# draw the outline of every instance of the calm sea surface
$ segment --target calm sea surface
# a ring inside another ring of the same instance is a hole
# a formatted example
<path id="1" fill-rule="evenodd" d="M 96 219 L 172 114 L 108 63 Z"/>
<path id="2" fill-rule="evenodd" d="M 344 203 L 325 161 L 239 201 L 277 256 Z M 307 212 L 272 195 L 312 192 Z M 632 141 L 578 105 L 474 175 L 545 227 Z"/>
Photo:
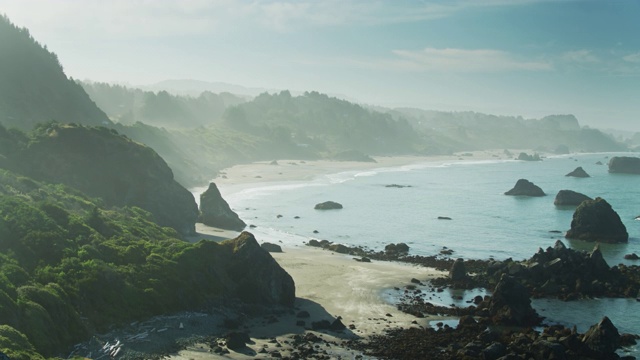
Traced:
<path id="1" fill-rule="evenodd" d="M 220 189 L 224 197 L 245 222 L 256 226 L 252 231 L 260 241 L 281 242 L 285 245 L 299 245 L 312 238 L 352 245 L 359 245 L 378 250 L 390 243 L 404 242 L 410 246 L 412 255 L 436 255 L 443 246 L 454 250 L 454 257 L 486 259 L 490 258 L 519 260 L 531 257 L 538 249 L 552 246 L 559 238 L 569 247 L 582 250 L 592 250 L 594 243 L 564 240 L 564 231 L 569 230 L 574 208 L 558 208 L 553 205 L 554 196 L 562 189 L 578 191 L 591 197 L 601 197 L 611 204 L 624 223 L 630 236 L 628 244 L 600 246 L 609 265 L 621 263 L 635 264 L 622 258 L 629 253 L 640 254 L 640 222 L 633 219 L 640 214 L 640 175 L 608 174 L 607 160 L 614 155 L 636 156 L 640 154 L 616 154 L 609 153 L 559 156 L 547 158 L 539 162 L 529 162 L 505 160 L 452 162 L 448 164 L 422 164 L 325 175 L 312 181 L 257 184 L 253 186 L 241 185 L 226 185 Z M 551 300 L 534 301 L 539 312 L 550 320 L 577 326 L 582 332 L 606 314 L 622 332 L 640 333 L 640 301 L 597 299 L 589 301 L 567 303 Z M 536 198 L 503 196 L 522 177 L 541 187 L 548 196 Z M 341 210 L 327 211 L 314 210 L 314 205 L 329 200 L 339 202 L 345 207 Z M 580 165 L 591 178 L 576 178 L 564 176 Z M 406 185 L 402 188 L 384 186 L 390 184 Z M 437 220 L 440 215 L 453 220 Z"/>

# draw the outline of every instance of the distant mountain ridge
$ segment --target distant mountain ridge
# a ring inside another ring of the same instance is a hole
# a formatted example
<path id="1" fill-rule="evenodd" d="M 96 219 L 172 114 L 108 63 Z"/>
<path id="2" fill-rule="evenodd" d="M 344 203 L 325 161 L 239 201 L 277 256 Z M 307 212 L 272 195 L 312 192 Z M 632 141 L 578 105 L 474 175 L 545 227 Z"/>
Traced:
<path id="1" fill-rule="evenodd" d="M 20 28 L 11 23 L 7 17 L 0 15 L 0 124 L 9 128 L 14 127 L 24 130 L 30 130 L 35 124 L 52 120 L 67 123 L 75 123 L 89 125 L 110 125 L 111 122 L 103 111 L 99 109 L 79 85 L 65 75 L 56 55 L 48 50 L 33 39 L 27 29 Z"/>

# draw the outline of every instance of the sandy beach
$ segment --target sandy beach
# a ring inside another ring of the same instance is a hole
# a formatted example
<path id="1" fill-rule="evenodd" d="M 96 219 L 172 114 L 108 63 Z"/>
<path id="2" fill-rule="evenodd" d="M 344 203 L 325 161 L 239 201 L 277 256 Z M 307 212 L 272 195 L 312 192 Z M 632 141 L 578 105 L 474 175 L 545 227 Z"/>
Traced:
<path id="1" fill-rule="evenodd" d="M 223 170 L 213 181 L 220 187 L 270 182 L 279 181 L 308 181 L 323 175 L 332 174 L 348 171 L 369 170 L 381 168 L 397 167 L 424 163 L 437 164 L 443 164 L 455 162 L 472 161 L 503 160 L 512 159 L 522 152 L 533 154 L 533 150 L 510 149 L 511 155 L 506 154 L 504 150 L 491 150 L 455 153 L 451 155 L 417 156 L 381 156 L 373 157 L 376 162 L 338 161 L 322 160 L 307 161 L 301 160 L 285 160 L 265 161 L 248 164 L 237 165 Z M 202 191 L 207 189 L 202 187 Z"/>

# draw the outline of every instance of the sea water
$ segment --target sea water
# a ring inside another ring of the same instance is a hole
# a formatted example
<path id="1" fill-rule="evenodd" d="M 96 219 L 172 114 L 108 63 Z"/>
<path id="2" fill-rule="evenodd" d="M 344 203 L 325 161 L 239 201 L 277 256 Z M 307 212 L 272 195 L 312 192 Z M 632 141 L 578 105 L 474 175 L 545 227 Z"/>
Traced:
<path id="1" fill-rule="evenodd" d="M 556 240 L 562 240 L 569 248 L 590 251 L 595 243 L 564 239 L 564 232 L 569 229 L 575 207 L 559 208 L 553 205 L 555 195 L 562 189 L 573 190 L 594 198 L 603 197 L 619 215 L 629 234 L 629 242 L 624 244 L 600 244 L 604 257 L 611 266 L 620 263 L 632 265 L 638 262 L 623 259 L 625 254 L 634 253 L 640 255 L 640 221 L 634 219 L 640 214 L 640 175 L 614 174 L 608 172 L 607 162 L 611 156 L 638 156 L 638 153 L 597 153 L 546 157 L 543 161 L 490 160 L 474 161 L 466 156 L 464 161 L 416 163 L 412 165 L 323 175 L 313 180 L 247 185 L 224 185 L 220 189 L 225 199 L 247 224 L 256 225 L 251 230 L 259 241 L 279 242 L 284 245 L 298 246 L 312 238 L 380 250 L 390 243 L 404 242 L 410 246 L 410 253 L 417 255 L 435 255 L 444 247 L 452 249 L 454 258 L 516 260 L 530 258 L 538 249 L 553 246 Z M 640 301 L 616 299 L 597 299 L 566 303 L 556 300 L 535 300 L 534 305 L 549 321 L 578 326 L 582 332 L 606 314 L 622 332 L 640 333 Z M 520 179 L 526 179 L 541 187 L 548 196 L 540 197 L 517 197 L 504 195 Z M 340 210 L 318 211 L 313 205 L 329 200 L 339 202 L 345 207 Z M 580 165 L 589 175 L 589 179 L 564 176 Z M 448 217 L 452 220 L 442 220 L 437 217 Z M 393 184 L 405 187 L 386 187 Z"/>

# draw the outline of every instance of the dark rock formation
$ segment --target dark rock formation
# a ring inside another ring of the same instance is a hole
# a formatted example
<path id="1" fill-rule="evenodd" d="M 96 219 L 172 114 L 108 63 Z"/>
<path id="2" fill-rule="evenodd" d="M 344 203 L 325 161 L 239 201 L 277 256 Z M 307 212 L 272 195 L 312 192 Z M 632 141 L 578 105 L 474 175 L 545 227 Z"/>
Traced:
<path id="1" fill-rule="evenodd" d="M 556 196 L 554 200 L 554 205 L 559 206 L 576 206 L 580 205 L 583 201 L 588 200 L 592 200 L 591 198 L 581 193 L 576 192 L 571 190 L 560 190 Z"/>
<path id="2" fill-rule="evenodd" d="M 538 154 L 530 155 L 524 152 L 521 152 L 518 157 L 517 160 L 528 161 L 540 161 L 542 160 Z"/>
<path id="3" fill-rule="evenodd" d="M 452 218 L 451 217 L 443 216 L 438 216 L 437 219 L 440 220 L 452 220 Z"/>
<path id="4" fill-rule="evenodd" d="M 344 207 L 339 203 L 331 201 L 327 201 L 325 202 L 316 204 L 314 208 L 314 209 L 319 210 L 324 210 L 341 209 Z"/>
<path id="5" fill-rule="evenodd" d="M 233 332 L 225 335 L 225 342 L 228 349 L 236 351 L 241 350 L 245 348 L 247 343 L 249 343 L 251 340 L 248 334 L 243 332 Z"/>
<path id="6" fill-rule="evenodd" d="M 340 244 L 333 244 L 329 246 L 328 245 L 328 249 L 335 252 L 343 254 L 349 254 L 351 251 L 352 250 L 348 247 L 344 245 Z"/>
<path id="7" fill-rule="evenodd" d="M 273 253 L 279 253 L 283 252 L 281 246 L 279 245 L 267 242 L 265 242 L 260 245 L 262 249 L 263 249 L 268 252 Z"/>
<path id="8" fill-rule="evenodd" d="M 200 195 L 200 214 L 199 221 L 206 225 L 226 229 L 240 231 L 244 229 L 246 225 L 238 216 L 235 212 L 233 212 L 226 201 L 222 197 L 216 185 L 212 181 L 206 191 Z"/>
<path id="9" fill-rule="evenodd" d="M 571 228 L 566 234 L 566 238 L 573 239 L 578 239 L 588 241 L 596 241 L 610 243 L 628 242 L 628 234 L 625 226 L 622 222 L 619 216 L 604 199 L 599 197 L 593 200 L 586 200 L 579 205 L 574 213 Z"/>
<path id="10" fill-rule="evenodd" d="M 464 264 L 464 260 L 461 258 L 457 258 L 454 262 L 449 273 L 449 278 L 453 281 L 460 281 L 465 280 L 467 276 L 466 269 Z"/>
<path id="11" fill-rule="evenodd" d="M 493 323 L 498 324 L 518 326 L 531 326 L 539 323 L 542 320 L 531 306 L 531 301 L 529 297 L 529 291 L 514 278 L 505 274 L 503 274 L 494 291 L 489 304 L 489 312 Z"/>
<path id="12" fill-rule="evenodd" d="M 565 175 L 565 176 L 574 177 L 585 178 L 590 176 L 582 167 L 578 167 L 571 172 Z"/>
<path id="13" fill-rule="evenodd" d="M 616 327 L 611 322 L 608 317 L 605 316 L 598 324 L 592 326 L 583 336 L 582 341 L 593 353 L 605 355 L 615 352 L 620 347 L 620 335 Z"/>
<path id="14" fill-rule="evenodd" d="M 626 254 L 624 255 L 624 259 L 631 260 L 639 260 L 640 258 L 637 254 L 633 253 L 629 253 L 631 254 Z"/>
<path id="15" fill-rule="evenodd" d="M 390 188 L 405 188 L 412 187 L 411 185 L 407 185 L 393 184 L 387 184 L 389 185 L 385 185 L 385 187 Z"/>
<path id="16" fill-rule="evenodd" d="M 229 279 L 227 285 L 239 299 L 249 303 L 256 303 L 270 305 L 276 304 L 292 307 L 295 300 L 295 284 L 290 275 L 272 258 L 270 254 L 262 249 L 252 234 L 245 231 L 236 238 L 222 242 L 221 245 L 227 247 L 228 253 L 219 261 L 227 262 L 227 276 L 221 276 L 221 280 Z"/>
<path id="17" fill-rule="evenodd" d="M 636 174 L 640 174 L 640 158 L 636 157 L 612 157 L 609 161 L 608 165 L 610 173 L 619 173 Z"/>
<path id="18" fill-rule="evenodd" d="M 514 187 L 510 190 L 504 193 L 505 195 L 524 196 L 528 196 L 537 197 L 546 195 L 541 188 L 537 186 L 531 182 L 525 179 L 519 179 Z"/>
<path id="19" fill-rule="evenodd" d="M 393 243 L 385 246 L 385 253 L 390 254 L 407 254 L 409 251 L 409 247 L 408 245 L 404 243 L 400 243 L 394 244 Z"/>

